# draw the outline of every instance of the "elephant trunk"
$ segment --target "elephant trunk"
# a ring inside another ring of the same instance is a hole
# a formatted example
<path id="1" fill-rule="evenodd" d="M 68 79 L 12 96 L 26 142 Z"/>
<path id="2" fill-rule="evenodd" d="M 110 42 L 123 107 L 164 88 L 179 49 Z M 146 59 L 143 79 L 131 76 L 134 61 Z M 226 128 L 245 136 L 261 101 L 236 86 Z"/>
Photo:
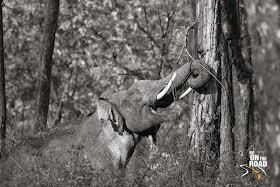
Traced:
<path id="1" fill-rule="evenodd" d="M 174 96 L 175 93 L 180 92 L 180 93 L 182 95 L 178 98 L 181 98 L 192 90 L 190 88 L 196 89 L 203 86 L 207 83 L 210 78 L 210 67 L 206 64 L 199 61 L 194 61 L 191 63 L 187 63 L 178 69 L 176 71 L 161 79 L 157 81 L 157 88 L 154 94 L 156 94 L 156 100 L 159 101 L 164 97 L 166 102 L 166 97 L 169 97 Z M 183 93 L 180 91 L 185 91 L 185 93 Z M 167 102 L 170 104 L 172 103 Z"/>

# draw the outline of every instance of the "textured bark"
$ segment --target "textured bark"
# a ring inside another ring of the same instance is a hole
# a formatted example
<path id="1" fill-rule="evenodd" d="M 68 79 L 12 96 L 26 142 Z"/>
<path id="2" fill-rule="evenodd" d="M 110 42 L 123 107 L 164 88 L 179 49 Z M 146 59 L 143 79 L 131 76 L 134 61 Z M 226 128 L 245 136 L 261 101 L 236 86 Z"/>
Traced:
<path id="1" fill-rule="evenodd" d="M 197 51 L 198 47 L 197 40 L 197 34 L 198 29 L 197 28 L 197 24 L 193 26 L 196 29 L 190 29 L 189 32 L 189 37 L 188 37 L 186 42 L 188 46 L 187 45 L 188 50 L 193 58 L 196 59 L 198 59 L 198 55 Z M 197 5 L 196 1 L 189 1 L 190 11 L 189 18 L 191 22 L 189 23 L 195 23 L 193 22 L 198 21 L 197 18 L 198 18 L 197 15 L 196 7 Z M 190 58 L 189 60 L 191 61 L 192 59 Z M 188 45 L 189 44 L 191 45 Z"/>
<path id="2" fill-rule="evenodd" d="M 234 140 L 236 164 L 239 165 L 245 163 L 246 159 L 246 151 L 248 147 L 248 135 L 249 119 L 251 112 L 250 108 L 251 104 L 252 91 L 251 88 L 252 76 L 251 71 L 251 58 L 250 43 L 249 36 L 247 39 L 248 33 L 247 24 L 245 24 L 245 13 L 244 8 L 239 6 L 239 1 L 233 1 L 225 0 L 221 2 L 221 10 L 222 30 L 225 37 L 228 43 L 228 48 L 230 61 L 233 62 L 234 66 L 232 66 L 232 77 L 234 105 L 234 116 L 235 116 L 233 132 L 234 134 Z M 241 33 L 247 35 L 242 39 Z"/>
<path id="3" fill-rule="evenodd" d="M 230 131 L 225 131 L 229 134 L 224 134 L 229 137 L 223 138 L 223 119 L 221 122 L 221 130 L 220 165 L 219 164 L 220 174 L 219 179 L 222 181 L 226 181 L 230 175 L 225 172 L 229 171 L 224 167 L 223 162 L 233 169 L 234 164 L 239 165 L 246 163 L 248 144 L 248 130 L 251 111 L 250 107 L 251 105 L 252 90 L 250 89 L 252 80 L 252 76 L 250 67 L 251 63 L 251 51 L 244 47 L 249 47 L 250 43 L 246 38 L 241 45 L 241 33 L 245 33 L 247 25 L 245 24 L 244 9 L 243 12 L 243 17 L 240 17 L 239 1 L 234 1 L 224 0 L 220 1 L 221 15 L 221 23 L 222 27 L 221 29 L 226 45 L 223 49 L 224 54 L 228 51 L 227 58 L 229 59 L 227 63 L 231 65 L 232 64 L 231 69 L 222 70 L 222 75 L 226 71 L 231 72 L 232 75 L 227 78 L 223 83 L 226 86 L 231 79 L 232 92 L 227 99 L 226 106 L 233 106 L 230 112 L 231 118 L 227 119 L 224 123 L 231 122 L 233 126 L 227 128 L 232 128 L 233 138 Z M 223 153 L 228 154 L 235 152 L 235 157 L 222 158 Z M 222 108 L 222 119 L 228 111 Z M 231 145 L 231 147 L 222 148 Z M 222 95 L 222 104 L 223 102 L 223 94 Z M 223 161 L 227 159 L 228 162 Z M 222 94 L 224 90 L 222 89 Z M 243 58 L 246 57 L 246 60 Z"/>
<path id="4" fill-rule="evenodd" d="M 239 0 L 222 0 L 218 1 L 213 0 L 209 1 L 198 1 L 196 7 L 199 24 L 197 37 L 198 43 L 198 53 L 205 54 L 202 60 L 211 67 L 214 74 L 221 81 L 222 87 L 214 78 L 205 90 L 206 95 L 200 94 L 195 94 L 192 112 L 192 119 L 188 135 L 190 139 L 190 152 L 200 161 L 208 161 L 202 158 L 204 154 L 209 155 L 211 148 L 219 157 L 219 165 L 220 175 L 218 176 L 217 185 L 223 184 L 232 178 L 231 174 L 234 166 L 246 163 L 246 159 L 249 142 L 248 132 L 249 128 L 249 122 L 254 127 L 253 102 L 251 59 L 250 40 L 246 20 L 246 15 L 244 10 L 244 6 L 240 6 Z"/>
<path id="5" fill-rule="evenodd" d="M 234 152 L 233 143 L 233 137 L 232 130 L 234 123 L 233 110 L 234 106 L 233 105 L 232 76 L 231 67 L 232 69 L 231 59 L 229 58 L 229 54 L 227 50 L 228 44 L 226 40 L 224 40 L 224 36 L 221 34 L 220 42 L 223 47 L 220 51 L 221 63 L 221 79 L 223 86 L 221 90 L 221 110 L 220 133 L 220 161 L 219 165 L 220 173 L 219 180 L 223 181 L 227 180 L 230 173 L 234 165 L 234 159 L 233 150 Z"/>
<path id="6" fill-rule="evenodd" d="M 192 118 L 189 130 L 188 135 L 190 142 L 190 151 L 195 157 L 198 161 L 201 160 L 207 161 L 207 158 L 203 158 L 204 154 L 201 152 L 210 152 L 212 142 L 212 138 L 216 138 L 215 137 L 212 132 L 215 130 L 215 126 L 218 109 L 217 100 L 218 102 L 218 97 L 216 81 L 213 80 L 208 83 L 206 90 L 212 94 L 201 94 L 195 93 L 194 96 L 192 112 Z M 216 75 L 218 70 L 219 62 L 216 55 L 217 53 L 217 19 L 218 1 L 207 1 L 199 0 L 197 3 L 197 10 L 198 22 L 199 20 L 197 31 L 198 49 L 199 53 L 206 53 L 202 60 L 212 68 L 214 74 Z M 202 89 L 201 92 L 205 92 Z"/>
<path id="7" fill-rule="evenodd" d="M 59 11 L 59 0 L 49 0 L 47 3 L 47 8 L 46 13 L 44 30 L 42 42 L 42 49 L 41 68 L 38 74 L 39 79 L 38 80 L 37 110 L 37 114 L 35 123 L 35 127 L 38 131 L 46 129 L 47 125 L 47 119 L 49 106 L 49 102 L 51 82 L 52 59 L 53 51 L 54 47 L 55 35 L 57 24 L 57 19 Z"/>
<path id="8" fill-rule="evenodd" d="M 250 73 L 246 80 L 245 84 L 239 83 L 240 92 L 239 92 L 242 99 L 241 101 L 242 105 L 241 106 L 241 110 L 243 109 L 242 115 L 244 116 L 243 121 L 243 128 L 242 125 L 240 131 L 240 136 L 244 139 L 242 143 L 238 147 L 242 151 L 248 149 L 248 146 L 255 145 L 255 147 L 250 149 L 249 151 L 253 149 L 256 150 L 260 150 L 262 145 L 261 136 L 261 131 L 262 131 L 259 117 L 258 110 L 255 110 L 255 100 L 256 96 L 253 83 L 252 66 L 252 59 L 251 40 L 248 29 L 247 14 L 245 9 L 244 0 L 240 0 L 238 8 L 239 12 L 240 33 L 241 41 L 241 50 L 243 58 L 245 62 L 246 67 Z M 239 163 L 246 161 L 243 159 L 244 155 L 240 155 L 240 153 L 238 157 L 238 151 L 237 155 Z M 247 144 L 244 142 L 248 141 Z M 244 138 L 247 137 L 247 140 Z"/>
<path id="9" fill-rule="evenodd" d="M 232 68 L 233 91 L 234 105 L 234 111 L 235 117 L 233 133 L 234 133 L 234 139 L 235 149 L 237 164 L 241 164 L 245 162 L 246 157 L 245 154 L 246 148 L 248 144 L 247 138 L 249 122 L 250 92 L 250 79 L 251 75 L 246 66 L 245 61 L 242 55 L 241 47 L 240 43 L 241 37 L 240 32 L 239 16 L 238 12 L 239 6 L 238 1 L 226 1 L 221 1 L 221 10 L 222 30 L 226 40 L 228 44 L 229 58 L 235 64 Z"/>
<path id="10" fill-rule="evenodd" d="M 5 141 L 6 123 L 6 105 L 5 86 L 5 79 L 4 60 L 4 54 L 3 35 L 3 27 L 2 8 L 2 0 L 0 2 L 1 3 L 0 10 L 0 158 L 1 160 L 2 151 L 5 145 Z"/>

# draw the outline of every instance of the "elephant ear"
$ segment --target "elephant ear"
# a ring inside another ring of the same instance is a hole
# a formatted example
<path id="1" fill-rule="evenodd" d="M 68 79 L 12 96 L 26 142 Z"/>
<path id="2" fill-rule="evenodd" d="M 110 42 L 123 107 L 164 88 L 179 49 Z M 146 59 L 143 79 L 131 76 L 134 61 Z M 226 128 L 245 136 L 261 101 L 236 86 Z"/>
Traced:
<path id="1" fill-rule="evenodd" d="M 97 105 L 98 120 L 101 121 L 109 121 L 111 124 L 114 130 L 115 131 L 119 133 L 121 135 L 123 135 L 124 129 L 124 124 L 125 122 L 123 117 L 114 105 L 115 104 L 110 103 L 110 101 L 106 99 L 109 97 L 106 97 L 110 95 L 115 92 L 110 91 L 106 91 L 108 92 L 103 93 L 100 98 Z"/>

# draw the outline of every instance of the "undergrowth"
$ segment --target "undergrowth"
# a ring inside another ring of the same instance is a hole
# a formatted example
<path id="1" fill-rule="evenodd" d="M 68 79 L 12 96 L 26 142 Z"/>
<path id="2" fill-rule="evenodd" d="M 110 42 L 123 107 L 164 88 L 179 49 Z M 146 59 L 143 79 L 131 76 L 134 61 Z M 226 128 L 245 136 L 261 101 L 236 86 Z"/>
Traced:
<path id="1" fill-rule="evenodd" d="M 86 163 L 80 163 L 76 157 L 72 157 L 67 160 L 60 160 L 58 156 L 51 155 L 47 157 L 41 157 L 41 160 L 31 161 L 31 165 L 30 169 L 18 165 L 18 170 L 13 173 L 13 177 L 7 177 L 6 173 L 0 172 L 0 186 L 6 187 L 23 186 L 36 186 L 40 187 L 49 186 L 59 186 L 63 187 L 82 186 L 110 186 L 115 187 L 120 186 L 143 187 L 180 186 L 195 187 L 221 186 L 268 186 L 269 180 L 268 176 L 262 175 L 261 179 L 257 179 L 256 174 L 252 172 L 242 178 L 241 176 L 245 172 L 238 166 L 232 168 L 228 168 L 227 174 L 228 178 L 224 181 L 218 181 L 219 171 L 219 161 L 216 155 L 210 151 L 204 151 L 205 154 L 200 161 L 194 156 L 190 156 L 186 131 L 181 128 L 179 123 L 171 129 L 163 127 L 158 136 L 158 144 L 156 148 L 151 145 L 147 138 L 143 138 L 137 147 L 126 169 L 125 174 L 115 175 L 110 170 L 98 171 L 94 168 Z M 20 133 L 14 133 L 12 137 L 14 138 L 13 142 L 21 142 L 17 139 Z M 78 154 L 74 150 L 72 154 Z"/>

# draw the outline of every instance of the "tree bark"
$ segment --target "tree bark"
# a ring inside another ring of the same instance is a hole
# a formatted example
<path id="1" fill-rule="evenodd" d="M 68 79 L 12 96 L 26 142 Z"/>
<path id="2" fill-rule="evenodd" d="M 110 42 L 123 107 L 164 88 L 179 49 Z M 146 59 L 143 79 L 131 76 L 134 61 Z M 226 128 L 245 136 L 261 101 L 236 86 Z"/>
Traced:
<path id="1" fill-rule="evenodd" d="M 5 141 L 6 123 L 6 104 L 5 85 L 5 77 L 4 58 L 4 54 L 3 35 L 3 26 L 2 7 L 2 3 L 3 1 L 1 0 L 0 3 L 0 26 L 0 160 L 1 158 L 2 152 L 5 145 Z"/>
<path id="2" fill-rule="evenodd" d="M 237 165 L 243 164 L 246 160 L 246 151 L 248 147 L 248 134 L 251 100 L 252 95 L 251 92 L 252 92 L 251 88 L 252 76 L 250 68 L 251 64 L 251 51 L 246 50 L 251 46 L 247 46 L 249 43 L 245 36 L 245 39 L 242 44 L 241 32 L 241 28 L 243 28 L 243 34 L 246 30 L 245 20 L 245 16 L 242 20 L 239 10 L 239 1 L 230 1 L 226 0 L 221 2 L 221 17 L 222 31 L 226 40 L 228 44 L 227 49 L 228 47 L 230 61 L 233 62 L 232 71 L 233 97 L 234 113 L 234 127 L 233 125 L 235 155 Z M 243 56 L 247 57 L 246 61 Z M 244 13 L 242 14 L 244 17 Z"/>
<path id="3" fill-rule="evenodd" d="M 212 147 L 213 149 L 212 143 L 216 141 L 213 132 L 215 132 L 215 124 L 217 123 L 218 101 L 218 88 L 215 80 L 214 79 L 206 86 L 205 90 L 201 90 L 202 93 L 206 91 L 213 94 L 204 94 L 194 93 L 193 105 L 192 112 L 192 118 L 188 135 L 190 142 L 190 150 L 191 154 L 195 157 L 197 161 L 208 161 L 208 155 L 202 154 L 206 152 L 210 154 Z M 196 13 L 198 22 L 197 35 L 197 43 L 198 47 L 196 51 L 197 51 L 201 54 L 205 54 L 202 60 L 212 68 L 212 73 L 217 77 L 217 71 L 220 63 L 217 58 L 217 25 L 218 25 L 217 21 L 218 1 L 216 0 L 212 1 L 208 1 L 198 0 L 196 7 Z"/>
<path id="4" fill-rule="evenodd" d="M 195 24 L 194 27 L 194 29 L 190 29 L 189 32 L 189 36 L 191 37 L 188 37 L 186 43 L 192 45 L 187 45 L 188 50 L 193 58 L 196 59 L 198 59 L 198 55 L 197 51 L 198 47 L 197 40 L 197 34 L 198 29 L 197 28 L 197 24 Z M 193 1 L 189 1 L 190 11 L 189 17 L 190 21 L 190 24 L 194 23 L 194 22 L 199 20 L 197 20 L 198 18 L 196 8 L 197 4 L 195 0 Z M 193 59 L 189 58 L 190 61 Z"/>
<path id="5" fill-rule="evenodd" d="M 38 74 L 37 101 L 37 113 L 35 121 L 35 128 L 38 132 L 47 128 L 47 119 L 48 115 L 49 103 L 51 83 L 52 59 L 53 51 L 54 47 L 55 35 L 57 24 L 57 19 L 59 11 L 59 0 L 48 0 L 47 3 L 46 14 L 44 28 L 42 43 L 42 47 L 41 68 Z"/>
<path id="6" fill-rule="evenodd" d="M 224 181 L 229 175 L 234 165 L 234 158 L 233 153 L 234 149 L 233 142 L 234 144 L 232 131 L 234 123 L 234 119 L 233 114 L 234 110 L 233 101 L 233 89 L 232 74 L 231 70 L 232 66 L 231 59 L 229 58 L 229 54 L 227 50 L 228 43 L 225 39 L 223 34 L 221 32 L 220 37 L 220 44 L 221 46 L 219 56 L 220 56 L 221 64 L 220 72 L 221 76 L 221 81 L 223 86 L 221 89 L 221 120 L 219 125 L 220 127 L 220 156 L 219 161 L 220 159 L 219 165 L 220 173 L 219 180 Z"/>
<path id="7" fill-rule="evenodd" d="M 219 157 L 219 175 L 217 181 L 217 186 L 232 178 L 232 170 L 236 166 L 246 163 L 248 154 L 249 138 L 249 123 L 256 130 L 253 112 L 253 100 L 250 40 L 247 27 L 246 16 L 243 3 L 240 7 L 239 0 L 219 0 L 204 1 L 198 0 L 196 7 L 199 24 L 197 35 L 198 47 L 197 52 L 204 55 L 202 60 L 211 67 L 214 75 L 220 80 L 221 84 L 213 78 L 206 89 L 203 93 L 207 94 L 194 94 L 192 114 L 192 119 L 188 135 L 190 139 L 190 153 L 201 162 L 209 162 L 204 155 L 210 155 L 214 153 L 215 158 Z"/>

